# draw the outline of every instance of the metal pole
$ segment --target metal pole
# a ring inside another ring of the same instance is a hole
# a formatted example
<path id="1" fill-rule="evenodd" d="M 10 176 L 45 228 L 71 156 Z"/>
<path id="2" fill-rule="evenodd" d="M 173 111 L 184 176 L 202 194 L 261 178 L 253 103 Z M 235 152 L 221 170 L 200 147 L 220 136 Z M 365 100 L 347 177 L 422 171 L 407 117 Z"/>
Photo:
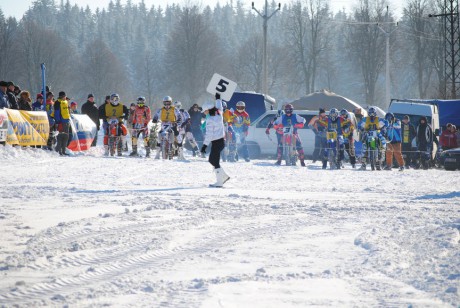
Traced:
<path id="1" fill-rule="evenodd" d="M 389 106 L 390 100 L 390 90 L 391 92 L 390 85 L 391 87 L 390 82 L 390 33 L 386 33 L 386 99 L 385 106 Z"/>
<path id="2" fill-rule="evenodd" d="M 254 9 L 263 19 L 263 57 L 263 94 L 268 94 L 268 83 L 267 56 L 267 39 L 268 21 L 275 13 L 281 9 L 281 5 L 282 4 L 278 3 L 278 9 L 273 12 L 269 17 L 268 14 L 268 0 L 265 0 L 265 9 L 264 14 L 261 14 L 254 6 L 254 2 L 252 2 L 252 9 Z"/>
<path id="3" fill-rule="evenodd" d="M 42 78 L 42 87 L 43 101 L 43 110 L 47 111 L 46 110 L 46 70 L 45 63 L 43 63 L 41 64 Z"/>
<path id="4" fill-rule="evenodd" d="M 264 38 L 263 55 L 263 93 L 268 95 L 267 90 L 267 40 L 267 33 L 268 21 L 267 17 L 268 11 L 268 0 L 265 0 L 265 14 L 263 18 L 263 34 Z"/>

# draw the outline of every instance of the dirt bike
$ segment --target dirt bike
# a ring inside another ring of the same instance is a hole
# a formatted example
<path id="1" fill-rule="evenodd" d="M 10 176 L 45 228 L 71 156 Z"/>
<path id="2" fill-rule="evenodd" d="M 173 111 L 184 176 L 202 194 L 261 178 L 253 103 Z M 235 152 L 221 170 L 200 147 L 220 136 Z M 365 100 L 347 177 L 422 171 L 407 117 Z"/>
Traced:
<path id="1" fill-rule="evenodd" d="M 150 131 L 149 140 L 149 146 L 151 150 L 155 150 L 157 148 L 159 140 L 159 134 L 160 126 L 158 123 L 154 123 Z"/>
<path id="2" fill-rule="evenodd" d="M 296 142 L 296 138 L 294 134 L 294 127 L 290 126 L 287 126 L 283 128 L 282 144 L 283 150 L 283 156 L 287 166 L 296 165 L 298 153 L 297 154 Z"/>
<path id="3" fill-rule="evenodd" d="M 166 123 L 163 127 L 162 131 L 160 131 L 161 145 L 160 145 L 162 156 L 163 159 L 167 159 L 172 160 L 174 155 L 175 150 L 174 147 L 175 140 L 174 131 L 171 125 Z"/>
<path id="4" fill-rule="evenodd" d="M 226 140 L 226 151 L 228 151 L 226 154 L 227 161 L 231 162 L 235 162 L 239 160 L 238 149 L 239 145 L 241 145 L 241 141 L 240 134 L 234 130 L 229 130 L 228 133 Z"/>
<path id="5" fill-rule="evenodd" d="M 115 155 L 115 151 L 117 150 L 119 156 L 121 156 L 122 139 L 121 136 L 122 135 L 121 130 L 118 119 L 114 118 L 108 122 L 108 148 L 110 157 Z"/>
<path id="6" fill-rule="evenodd" d="M 366 152 L 367 159 L 371 167 L 371 170 L 379 169 L 380 167 L 379 161 L 378 158 L 379 146 L 378 144 L 379 142 L 377 134 L 377 131 L 373 130 L 374 131 L 368 131 L 364 136 L 364 152 Z"/>
<path id="7" fill-rule="evenodd" d="M 339 169 L 339 167 L 337 163 L 338 159 L 339 151 L 339 145 L 337 131 L 334 129 L 329 129 L 326 133 L 326 141 L 327 161 L 328 159 L 330 169 Z"/>

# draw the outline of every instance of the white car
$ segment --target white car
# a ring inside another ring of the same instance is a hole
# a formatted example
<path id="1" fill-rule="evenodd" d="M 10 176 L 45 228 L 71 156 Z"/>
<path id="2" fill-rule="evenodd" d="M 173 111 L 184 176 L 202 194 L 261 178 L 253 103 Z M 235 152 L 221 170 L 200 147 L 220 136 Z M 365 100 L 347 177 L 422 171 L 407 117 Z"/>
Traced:
<path id="1" fill-rule="evenodd" d="M 269 110 L 251 123 L 246 140 L 251 158 L 257 158 L 263 155 L 264 156 L 268 155 L 275 156 L 277 151 L 277 137 L 274 129 L 270 129 L 270 135 L 266 135 L 266 129 L 270 121 L 277 115 L 278 111 L 276 110 Z M 304 110 L 294 110 L 294 113 L 299 115 L 306 119 L 306 122 L 304 127 L 298 130 L 299 135 L 301 140 L 305 155 L 308 156 L 312 156 L 314 150 L 315 140 L 315 135 L 312 130 L 308 128 L 308 124 L 313 117 L 318 114 L 318 111 Z"/>

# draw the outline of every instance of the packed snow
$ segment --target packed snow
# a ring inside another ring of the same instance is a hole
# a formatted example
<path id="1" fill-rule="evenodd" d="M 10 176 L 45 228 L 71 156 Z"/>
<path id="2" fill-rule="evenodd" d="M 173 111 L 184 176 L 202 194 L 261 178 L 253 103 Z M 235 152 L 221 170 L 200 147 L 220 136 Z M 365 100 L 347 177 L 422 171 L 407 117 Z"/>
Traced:
<path id="1" fill-rule="evenodd" d="M 0 147 L 2 166 L 0 192 L 0 306 L 139 307 L 306 307 L 311 306 L 356 307 L 457 307 L 460 303 L 460 187 L 457 173 L 442 170 L 370 171 L 353 170 L 348 164 L 344 170 L 322 170 L 320 163 L 307 162 L 307 167 L 275 166 L 271 160 L 256 160 L 221 164 L 231 177 L 222 189 L 207 187 L 215 180 L 210 165 L 205 159 L 192 157 L 187 153 L 188 162 L 156 160 L 152 158 L 104 157 L 102 146 L 68 157 L 40 149 Z"/>

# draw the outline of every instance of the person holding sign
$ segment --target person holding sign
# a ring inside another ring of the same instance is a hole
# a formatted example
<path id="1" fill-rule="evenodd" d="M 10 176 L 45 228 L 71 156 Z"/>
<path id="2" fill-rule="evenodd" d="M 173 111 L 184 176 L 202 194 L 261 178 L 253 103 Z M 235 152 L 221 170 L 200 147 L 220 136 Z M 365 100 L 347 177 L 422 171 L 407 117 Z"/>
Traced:
<path id="1" fill-rule="evenodd" d="M 209 161 L 214 168 L 214 171 L 216 175 L 216 183 L 209 185 L 212 187 L 222 187 L 224 183 L 228 181 L 230 178 L 220 165 L 220 161 L 221 153 L 225 146 L 224 138 L 225 134 L 223 119 L 223 108 L 219 93 L 215 94 L 216 102 L 206 102 L 202 108 L 204 113 L 209 116 L 206 121 L 206 132 L 202 148 L 201 149 L 201 153 L 206 154 L 206 149 L 211 143 L 211 151 L 209 157 Z"/>

